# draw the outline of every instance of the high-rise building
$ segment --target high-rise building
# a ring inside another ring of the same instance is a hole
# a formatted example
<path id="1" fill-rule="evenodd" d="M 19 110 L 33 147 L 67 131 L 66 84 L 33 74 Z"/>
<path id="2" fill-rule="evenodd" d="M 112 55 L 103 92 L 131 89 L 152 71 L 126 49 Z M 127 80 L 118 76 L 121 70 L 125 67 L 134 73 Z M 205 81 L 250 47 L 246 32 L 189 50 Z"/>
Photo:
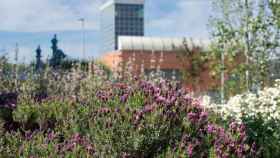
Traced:
<path id="1" fill-rule="evenodd" d="M 144 0 L 110 0 L 103 4 L 100 9 L 101 11 L 101 18 L 102 48 L 102 52 L 108 52 L 113 51 L 118 49 L 118 36 L 144 36 Z"/>

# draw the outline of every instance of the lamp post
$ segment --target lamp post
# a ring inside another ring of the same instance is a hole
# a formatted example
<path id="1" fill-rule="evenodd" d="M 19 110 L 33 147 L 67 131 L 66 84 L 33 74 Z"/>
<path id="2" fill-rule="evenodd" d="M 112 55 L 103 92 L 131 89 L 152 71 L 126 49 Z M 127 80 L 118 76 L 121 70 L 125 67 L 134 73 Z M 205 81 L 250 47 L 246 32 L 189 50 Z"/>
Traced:
<path id="1" fill-rule="evenodd" d="M 16 91 L 18 90 L 18 60 L 19 48 L 18 43 L 16 43 L 15 48 L 15 66 L 14 64 L 15 68 L 14 66 L 15 79 L 15 83 Z"/>
<path id="2" fill-rule="evenodd" d="M 77 20 L 81 22 L 82 36 L 82 53 L 83 59 L 87 58 L 85 56 L 85 19 L 84 18 L 81 18 Z"/>

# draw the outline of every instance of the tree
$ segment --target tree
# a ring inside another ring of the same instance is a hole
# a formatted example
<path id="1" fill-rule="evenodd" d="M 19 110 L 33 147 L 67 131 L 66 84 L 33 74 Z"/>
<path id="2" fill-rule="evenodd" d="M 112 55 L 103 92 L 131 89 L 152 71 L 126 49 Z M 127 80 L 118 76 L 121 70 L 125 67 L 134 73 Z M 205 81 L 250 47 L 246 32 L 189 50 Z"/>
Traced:
<path id="1" fill-rule="evenodd" d="M 271 9 L 274 16 L 274 18 L 276 21 L 279 28 L 280 28 L 280 1 L 276 0 L 269 0 L 269 4 Z"/>
<path id="2" fill-rule="evenodd" d="M 13 65 L 8 62 L 8 58 L 5 56 L 0 56 L 0 79 L 3 78 L 4 78 L 10 75 L 12 71 Z"/>
<path id="3" fill-rule="evenodd" d="M 212 51 L 217 58 L 222 58 L 223 55 L 229 58 L 231 58 L 237 55 L 244 54 L 245 58 L 245 61 L 234 68 L 231 72 L 230 78 L 225 83 L 228 88 L 237 88 L 241 91 L 254 89 L 254 87 L 261 88 L 269 84 L 269 62 L 277 47 L 277 30 L 275 22 L 271 13 L 271 10 L 265 0 L 258 0 L 254 1 L 250 0 L 213 0 L 213 5 L 217 12 L 214 17 L 211 18 L 210 23 L 212 35 L 214 42 Z M 216 66 L 219 67 L 218 71 L 222 72 L 228 68 L 221 66 L 223 62 Z M 236 61 L 230 60 L 234 63 Z"/>
<path id="4" fill-rule="evenodd" d="M 210 57 L 208 56 L 206 51 L 201 47 L 204 47 L 200 45 L 196 45 L 193 40 L 190 40 L 184 39 L 183 44 L 183 46 L 179 48 L 173 47 L 176 52 L 176 56 L 177 58 L 180 62 L 182 69 L 180 70 L 182 75 L 182 79 L 183 83 L 189 85 L 193 90 L 197 90 L 199 84 L 203 78 L 201 78 L 201 74 L 206 71 L 208 70 L 209 64 Z"/>

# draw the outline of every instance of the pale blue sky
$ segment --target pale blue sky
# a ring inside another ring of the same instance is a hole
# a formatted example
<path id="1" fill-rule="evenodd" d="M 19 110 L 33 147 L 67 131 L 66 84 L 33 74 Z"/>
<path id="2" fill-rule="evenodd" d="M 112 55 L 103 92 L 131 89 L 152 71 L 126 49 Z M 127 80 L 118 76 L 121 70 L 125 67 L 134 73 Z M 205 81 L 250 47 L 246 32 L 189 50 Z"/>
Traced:
<path id="1" fill-rule="evenodd" d="M 27 62 L 32 61 L 35 55 L 34 51 L 39 43 L 43 50 L 43 54 L 44 58 L 51 54 L 50 46 L 50 40 L 54 33 L 58 33 L 59 47 L 64 50 L 67 55 L 71 57 L 78 58 L 82 57 L 81 34 L 81 24 L 77 19 L 84 17 L 86 20 L 86 55 L 89 57 L 95 56 L 96 57 L 100 55 L 99 47 L 100 43 L 99 24 L 99 7 L 105 0 L 0 0 L 0 55 L 4 53 L 1 49 L 5 49 L 9 53 L 10 59 L 14 54 L 14 49 L 15 43 L 19 43 L 20 53 L 20 60 Z M 209 38 L 209 35 L 207 27 L 208 21 L 212 11 L 210 0 L 146 0 L 145 7 L 145 36 L 175 37 Z"/>

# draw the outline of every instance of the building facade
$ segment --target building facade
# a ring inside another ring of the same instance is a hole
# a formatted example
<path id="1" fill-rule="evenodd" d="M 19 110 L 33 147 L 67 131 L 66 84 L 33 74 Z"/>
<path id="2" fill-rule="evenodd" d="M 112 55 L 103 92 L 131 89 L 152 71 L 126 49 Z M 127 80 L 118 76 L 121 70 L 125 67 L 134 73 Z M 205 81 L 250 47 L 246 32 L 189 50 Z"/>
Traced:
<path id="1" fill-rule="evenodd" d="M 102 56 L 102 62 L 110 68 L 113 72 L 118 71 L 122 68 L 126 69 L 128 62 L 131 69 L 131 73 L 133 76 L 137 76 L 141 75 L 150 76 L 151 74 L 155 74 L 159 72 L 161 77 L 171 80 L 176 80 L 181 81 L 183 77 L 181 73 L 182 68 L 186 66 L 188 67 L 188 63 L 190 63 L 193 61 L 186 61 L 186 63 L 182 63 L 182 62 L 178 57 L 177 50 L 183 50 L 186 43 L 189 48 L 196 52 L 205 52 L 209 51 L 209 41 L 205 40 L 196 40 L 181 38 L 164 38 L 148 37 L 126 36 L 120 36 L 119 41 L 118 50 L 112 52 L 108 52 Z M 201 79 L 198 85 L 195 85 L 187 83 L 183 83 L 186 88 L 199 92 L 208 90 L 212 87 L 220 83 L 220 81 L 217 81 L 209 75 L 210 68 L 206 68 L 200 75 L 199 78 Z M 196 50 L 197 46 L 200 48 Z M 125 69 L 120 71 L 126 71 Z"/>
<path id="2" fill-rule="evenodd" d="M 105 4 L 101 6 L 100 11 L 101 9 L 101 24 L 102 52 L 107 52 L 115 50 L 119 49 L 118 48 L 118 37 L 121 36 L 144 36 L 144 0 L 110 0 L 105 3 Z"/>

